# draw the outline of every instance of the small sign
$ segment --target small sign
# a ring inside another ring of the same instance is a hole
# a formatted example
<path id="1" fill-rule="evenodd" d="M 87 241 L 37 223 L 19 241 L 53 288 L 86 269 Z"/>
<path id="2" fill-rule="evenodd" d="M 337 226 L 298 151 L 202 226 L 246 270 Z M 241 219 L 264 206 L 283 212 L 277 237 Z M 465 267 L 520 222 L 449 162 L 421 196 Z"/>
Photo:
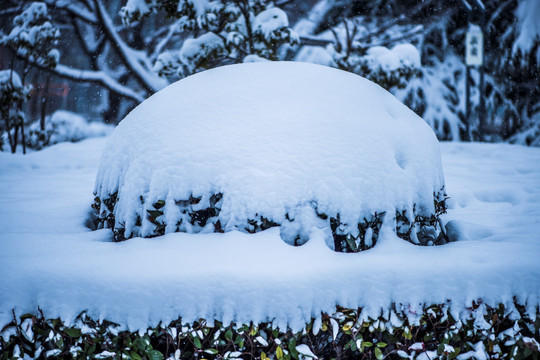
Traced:
<path id="1" fill-rule="evenodd" d="M 467 66 L 483 66 L 483 34 L 478 27 L 471 27 L 466 34 L 466 49 L 465 61 Z"/>

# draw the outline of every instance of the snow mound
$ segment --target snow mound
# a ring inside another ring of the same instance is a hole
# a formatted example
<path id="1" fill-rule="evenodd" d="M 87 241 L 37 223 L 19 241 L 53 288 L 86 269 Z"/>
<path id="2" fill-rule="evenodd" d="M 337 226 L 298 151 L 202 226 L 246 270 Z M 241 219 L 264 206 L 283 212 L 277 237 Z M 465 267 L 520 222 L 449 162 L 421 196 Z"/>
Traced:
<path id="1" fill-rule="evenodd" d="M 63 110 L 57 110 L 50 116 L 46 118 L 44 131 L 41 129 L 39 120 L 28 126 L 28 134 L 27 145 L 31 148 L 38 150 L 48 146 L 63 142 L 77 142 L 88 138 L 105 136 L 111 133 L 114 127 L 111 125 L 98 122 L 90 122 L 79 114 Z"/>
<path id="2" fill-rule="evenodd" d="M 438 140 L 426 123 L 384 89 L 357 75 L 315 64 L 280 62 L 256 62 L 228 66 L 199 73 L 173 84 L 152 96 L 132 111 L 115 129 L 104 150 L 95 184 L 96 208 L 103 226 L 113 228 L 116 241 L 135 236 L 149 237 L 174 232 L 217 232 L 237 230 L 254 233 L 279 224 L 282 238 L 289 244 L 300 245 L 308 241 L 313 231 L 322 228 L 328 246 L 344 251 L 358 251 L 374 246 L 383 223 L 393 227 L 399 236 L 415 243 L 428 244 L 437 243 L 441 239 L 438 215 L 444 211 L 444 182 Z"/>

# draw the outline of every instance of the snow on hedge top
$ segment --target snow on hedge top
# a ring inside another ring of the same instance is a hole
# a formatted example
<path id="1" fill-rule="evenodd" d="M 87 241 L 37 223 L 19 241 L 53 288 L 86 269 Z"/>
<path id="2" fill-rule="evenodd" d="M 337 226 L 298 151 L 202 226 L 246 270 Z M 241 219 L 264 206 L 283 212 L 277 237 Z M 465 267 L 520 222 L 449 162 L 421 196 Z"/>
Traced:
<path id="1" fill-rule="evenodd" d="M 409 109 L 381 87 L 359 76 L 339 70 L 313 64 L 285 62 L 257 62 L 223 67 L 199 73 L 179 81 L 158 92 L 137 107 L 118 125 L 105 148 L 98 172 L 95 193 L 103 200 L 116 193 L 118 198 L 114 211 L 115 221 L 125 227 L 127 235 L 151 236 L 151 225 L 145 217 L 156 201 L 163 200 L 166 204 L 163 210 L 168 232 L 173 232 L 181 214 L 174 202 L 201 197 L 201 208 L 207 207 L 212 194 L 223 194 L 219 217 L 224 231 L 242 228 L 246 220 L 262 216 L 280 224 L 290 215 L 304 217 L 303 226 L 310 226 L 310 216 L 303 209 L 315 209 L 330 216 L 340 215 L 341 223 L 356 224 L 376 212 L 404 210 L 411 214 L 415 204 L 417 213 L 434 214 L 434 196 L 444 185 L 438 141 L 429 126 Z M 142 226 L 136 225 L 138 215 L 142 218 Z"/>

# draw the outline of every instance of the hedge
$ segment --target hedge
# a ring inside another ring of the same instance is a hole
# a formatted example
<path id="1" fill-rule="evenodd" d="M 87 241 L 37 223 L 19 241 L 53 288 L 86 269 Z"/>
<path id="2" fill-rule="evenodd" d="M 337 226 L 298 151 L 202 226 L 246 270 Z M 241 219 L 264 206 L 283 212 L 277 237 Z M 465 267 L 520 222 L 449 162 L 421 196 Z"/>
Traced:
<path id="1" fill-rule="evenodd" d="M 0 340 L 1 360 L 23 358 L 100 359 L 146 359 L 150 360 L 173 359 L 308 359 L 316 357 L 320 359 L 488 359 L 540 359 L 540 315 L 536 306 L 533 315 L 517 302 L 491 307 L 478 301 L 472 303 L 471 308 L 463 308 L 458 317 L 450 309 L 450 303 L 434 305 L 425 305 L 416 311 L 407 306 L 397 305 L 376 319 L 368 317 L 362 309 L 352 309 L 337 307 L 334 314 L 323 314 L 307 323 L 301 331 L 294 332 L 290 329 L 279 329 L 270 322 L 243 324 L 228 324 L 202 319 L 193 323 L 183 323 L 181 319 L 134 332 L 126 330 L 119 325 L 107 320 L 94 320 L 83 311 L 74 321 L 67 323 L 58 318 L 46 318 L 40 309 L 36 313 L 13 317 L 13 321 L 2 329 Z"/>

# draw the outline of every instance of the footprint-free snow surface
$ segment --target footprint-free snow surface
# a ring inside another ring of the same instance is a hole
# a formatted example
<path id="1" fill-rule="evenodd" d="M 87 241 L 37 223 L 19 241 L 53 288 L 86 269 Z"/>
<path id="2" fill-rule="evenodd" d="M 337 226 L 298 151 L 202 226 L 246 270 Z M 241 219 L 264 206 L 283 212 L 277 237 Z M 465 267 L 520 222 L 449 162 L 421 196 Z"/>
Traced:
<path id="1" fill-rule="evenodd" d="M 511 303 L 514 295 L 532 311 L 539 303 L 540 293 L 540 149 L 498 144 L 441 143 L 442 157 L 448 191 L 451 195 L 449 212 L 445 217 L 460 233 L 460 240 L 443 246 L 427 247 L 416 246 L 397 238 L 392 231 L 384 231 L 374 249 L 354 254 L 335 253 L 315 236 L 305 246 L 293 247 L 281 241 L 278 229 L 272 229 L 251 235 L 233 231 L 223 234 L 197 234 L 175 233 L 155 238 L 137 238 L 113 244 L 110 230 L 91 231 L 85 227 L 98 164 L 106 139 L 100 137 L 75 144 L 65 143 L 25 156 L 0 153 L 0 328 L 12 319 L 12 308 L 18 314 L 37 311 L 38 305 L 49 318 L 59 316 L 68 321 L 85 309 L 93 318 L 105 318 L 135 329 L 182 316 L 187 322 L 202 317 L 227 321 L 275 320 L 277 325 L 300 328 L 308 318 L 320 316 L 320 311 L 333 313 L 336 305 L 365 308 L 376 317 L 381 309 L 393 302 L 416 308 L 420 302 L 439 303 L 449 300 L 451 309 L 458 313 L 473 300 L 481 298 L 488 304 Z"/>

